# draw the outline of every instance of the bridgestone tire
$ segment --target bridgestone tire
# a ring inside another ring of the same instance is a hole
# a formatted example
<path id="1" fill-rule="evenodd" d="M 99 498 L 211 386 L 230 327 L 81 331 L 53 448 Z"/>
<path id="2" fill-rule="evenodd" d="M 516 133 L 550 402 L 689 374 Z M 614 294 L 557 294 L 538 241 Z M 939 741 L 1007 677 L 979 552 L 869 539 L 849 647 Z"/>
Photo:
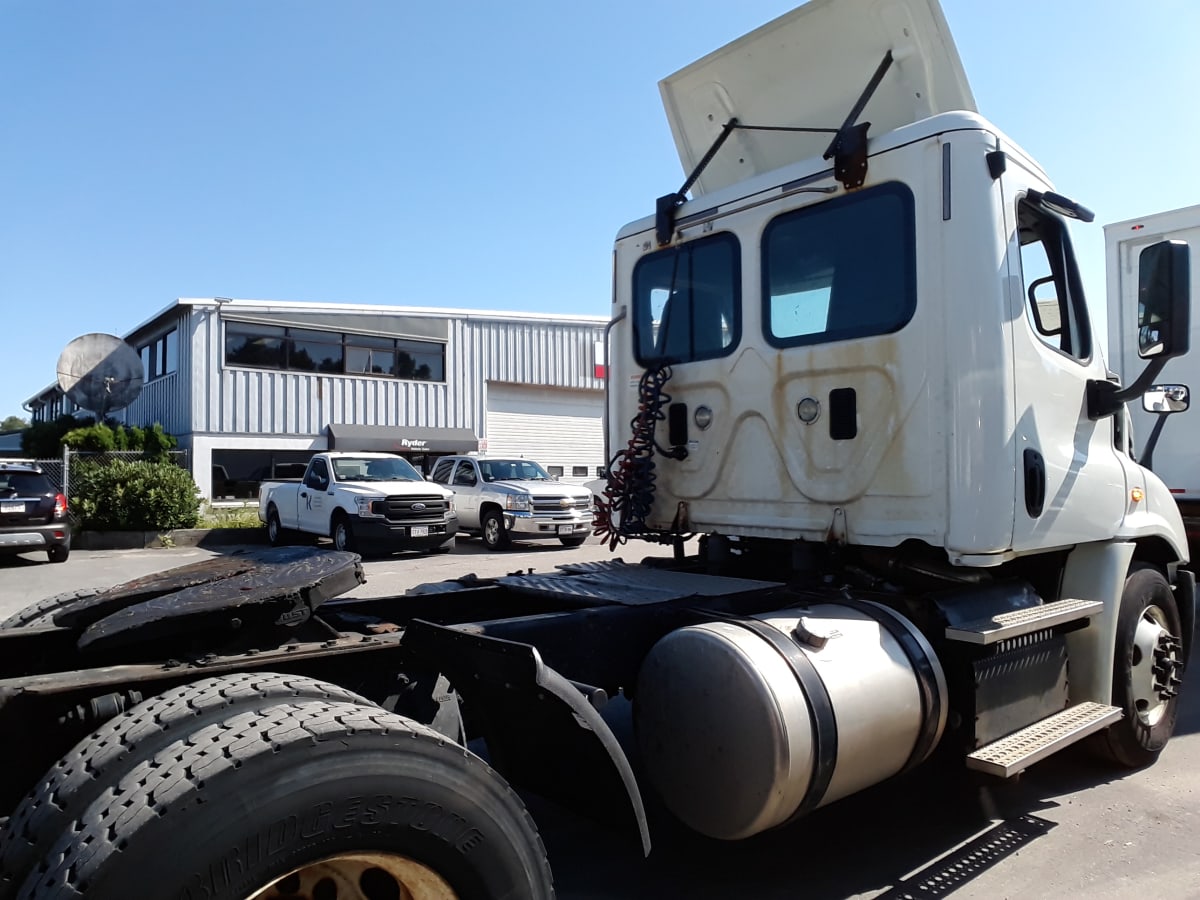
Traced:
<path id="1" fill-rule="evenodd" d="M 369 701 L 339 686 L 300 676 L 256 672 L 209 678 L 175 688 L 152 698 L 109 720 L 57 762 L 15 809 L 0 839 L 0 900 L 11 900 L 20 884 L 74 818 L 80 816 L 103 791 L 118 783 L 130 770 L 188 734 L 246 711 L 262 711 L 277 705 L 306 699 L 345 702 L 369 706 Z"/>
<path id="2" fill-rule="evenodd" d="M 1144 721 L 1139 715 L 1134 694 L 1134 679 L 1142 673 L 1135 672 L 1138 655 L 1134 648 L 1136 631 L 1148 610 L 1155 608 L 1160 611 L 1167 632 L 1178 639 L 1181 635 L 1180 617 L 1170 586 L 1160 569 L 1136 563 L 1126 580 L 1118 615 L 1115 659 L 1113 677 L 1112 704 L 1122 708 L 1125 714 L 1123 719 L 1098 735 L 1098 745 L 1103 756 L 1123 767 L 1140 768 L 1154 763 L 1173 733 L 1178 713 L 1178 696 L 1167 700 L 1159 718 L 1152 725 Z"/>
<path id="3" fill-rule="evenodd" d="M 552 899 L 552 882 L 542 843 L 518 796 L 481 759 L 428 728 L 383 711 L 351 704 L 304 701 L 237 715 L 194 732 L 134 766 L 118 784 L 108 786 L 70 826 L 22 888 L 21 897 L 30 900 L 113 900 L 143 896 L 243 900 L 299 868 L 344 854 L 365 852 L 417 861 L 444 879 L 461 900 L 504 898 Z"/>
<path id="4" fill-rule="evenodd" d="M 60 594 L 46 598 L 19 611 L 0 623 L 0 629 L 27 627 L 46 627 L 54 625 L 53 616 L 60 611 L 74 604 L 91 598 L 100 593 L 100 589 L 85 589 Z"/>

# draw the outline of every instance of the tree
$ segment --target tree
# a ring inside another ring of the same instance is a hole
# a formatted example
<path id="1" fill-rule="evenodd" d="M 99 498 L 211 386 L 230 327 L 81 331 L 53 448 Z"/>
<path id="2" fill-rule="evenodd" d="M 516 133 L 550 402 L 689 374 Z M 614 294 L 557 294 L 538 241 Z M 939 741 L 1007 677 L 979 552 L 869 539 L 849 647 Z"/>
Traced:
<path id="1" fill-rule="evenodd" d="M 28 421 L 15 415 L 11 415 L 4 418 L 0 423 L 0 432 L 10 432 L 23 430 L 28 427 Z"/>

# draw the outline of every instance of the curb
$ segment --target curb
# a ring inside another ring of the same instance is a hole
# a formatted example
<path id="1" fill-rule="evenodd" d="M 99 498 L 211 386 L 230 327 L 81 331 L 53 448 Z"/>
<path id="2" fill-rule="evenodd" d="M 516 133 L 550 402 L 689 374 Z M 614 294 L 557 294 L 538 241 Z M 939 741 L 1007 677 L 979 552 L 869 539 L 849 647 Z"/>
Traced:
<path id="1" fill-rule="evenodd" d="M 71 542 L 72 549 L 88 550 L 145 549 L 149 548 L 192 547 L 205 548 L 219 546 L 265 544 L 267 540 L 265 527 L 245 528 L 181 529 L 170 531 L 83 531 L 75 534 Z"/>

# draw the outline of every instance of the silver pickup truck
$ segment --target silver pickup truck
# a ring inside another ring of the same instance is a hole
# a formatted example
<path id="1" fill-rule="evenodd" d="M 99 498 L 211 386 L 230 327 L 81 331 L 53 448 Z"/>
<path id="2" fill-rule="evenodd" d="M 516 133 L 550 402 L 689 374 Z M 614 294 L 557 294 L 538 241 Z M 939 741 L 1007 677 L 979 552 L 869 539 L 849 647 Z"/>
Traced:
<path id="1" fill-rule="evenodd" d="M 503 549 L 513 540 L 557 539 L 567 547 L 580 546 L 592 532 L 592 494 L 587 488 L 558 482 L 533 460 L 471 456 L 449 456 L 439 459 L 429 479 L 454 491 L 460 530 L 480 534 L 488 549 Z"/>

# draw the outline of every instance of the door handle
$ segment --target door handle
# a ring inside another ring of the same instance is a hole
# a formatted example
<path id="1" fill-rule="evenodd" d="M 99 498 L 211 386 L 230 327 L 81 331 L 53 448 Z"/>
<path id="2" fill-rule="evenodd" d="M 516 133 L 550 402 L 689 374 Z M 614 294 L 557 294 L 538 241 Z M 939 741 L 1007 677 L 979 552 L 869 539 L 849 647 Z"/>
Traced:
<path id="1" fill-rule="evenodd" d="M 299 495 L 302 498 L 307 498 L 308 494 L 305 491 L 301 491 Z"/>

